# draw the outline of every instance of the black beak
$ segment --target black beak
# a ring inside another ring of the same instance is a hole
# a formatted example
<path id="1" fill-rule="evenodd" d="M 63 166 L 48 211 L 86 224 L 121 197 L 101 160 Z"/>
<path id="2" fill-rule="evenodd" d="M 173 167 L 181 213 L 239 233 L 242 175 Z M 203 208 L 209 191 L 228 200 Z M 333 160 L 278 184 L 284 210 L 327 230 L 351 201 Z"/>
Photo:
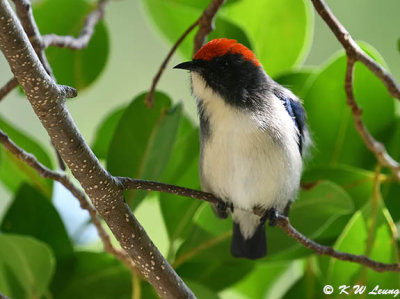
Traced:
<path id="1" fill-rule="evenodd" d="M 197 63 L 196 65 L 195 61 L 187 61 L 189 62 L 184 62 L 179 64 L 175 66 L 174 65 L 174 69 L 182 69 L 192 71 L 198 68 Z"/>

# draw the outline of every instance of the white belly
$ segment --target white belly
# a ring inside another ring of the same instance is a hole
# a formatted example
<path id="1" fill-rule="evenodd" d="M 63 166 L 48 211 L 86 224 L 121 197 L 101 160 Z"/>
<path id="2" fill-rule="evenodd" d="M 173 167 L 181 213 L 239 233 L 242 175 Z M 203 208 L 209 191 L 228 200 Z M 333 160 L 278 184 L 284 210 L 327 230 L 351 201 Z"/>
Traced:
<path id="1" fill-rule="evenodd" d="M 193 73 L 192 78 L 194 93 L 199 97 L 209 121 L 210 133 L 202 143 L 200 163 L 202 188 L 206 191 L 212 192 L 223 200 L 232 202 L 235 208 L 250 210 L 257 206 L 268 208 L 273 207 L 282 212 L 289 200 L 294 200 L 299 184 L 302 167 L 302 162 L 296 141 L 293 136 L 296 136 L 294 123 L 277 97 L 270 99 L 270 116 L 265 118 L 266 122 L 260 126 L 260 120 L 249 112 L 244 110 L 231 107 L 217 94 L 208 87 L 199 75 Z M 269 124 L 268 120 L 273 118 L 275 120 Z M 276 138 L 271 138 L 274 133 Z"/>
<path id="2" fill-rule="evenodd" d="M 202 152 L 202 179 L 209 190 L 224 200 L 231 201 L 236 208 L 251 209 L 255 206 L 260 206 L 265 208 L 274 207 L 282 210 L 293 194 L 292 190 L 286 190 L 286 183 L 289 178 L 287 157 L 281 147 L 267 133 L 260 130 L 250 130 L 237 124 L 222 123 L 220 128 L 213 128 L 212 134 L 204 146 Z"/>

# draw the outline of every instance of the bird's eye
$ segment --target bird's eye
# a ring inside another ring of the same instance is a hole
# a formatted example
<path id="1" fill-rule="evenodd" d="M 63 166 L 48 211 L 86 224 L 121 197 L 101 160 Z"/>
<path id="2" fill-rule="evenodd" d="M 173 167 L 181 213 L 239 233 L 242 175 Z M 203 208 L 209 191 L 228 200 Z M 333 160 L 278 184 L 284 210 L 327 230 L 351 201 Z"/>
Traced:
<path id="1" fill-rule="evenodd" d="M 226 60 L 225 60 L 223 61 L 222 61 L 221 65 L 222 69 L 226 70 L 228 68 L 229 64 L 230 63 Z"/>

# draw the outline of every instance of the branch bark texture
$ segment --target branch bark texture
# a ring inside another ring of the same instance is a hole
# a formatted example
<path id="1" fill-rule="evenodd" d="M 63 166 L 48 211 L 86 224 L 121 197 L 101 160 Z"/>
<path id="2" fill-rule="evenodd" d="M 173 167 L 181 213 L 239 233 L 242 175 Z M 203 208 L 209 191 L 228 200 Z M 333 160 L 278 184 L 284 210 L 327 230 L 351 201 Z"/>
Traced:
<path id="1" fill-rule="evenodd" d="M 193 294 L 163 257 L 132 213 L 128 205 L 124 202 L 123 189 L 118 179 L 110 175 L 101 165 L 82 137 L 64 104 L 65 99 L 76 96 L 76 92 L 73 88 L 57 85 L 44 69 L 29 41 L 20 23 L 6 0 L 0 0 L 0 48 L 8 62 L 12 71 L 24 90 L 36 114 L 47 131 L 53 143 L 77 180 L 78 180 L 96 208 L 124 249 L 132 259 L 144 277 L 153 285 L 160 296 L 174 298 L 194 298 Z"/>

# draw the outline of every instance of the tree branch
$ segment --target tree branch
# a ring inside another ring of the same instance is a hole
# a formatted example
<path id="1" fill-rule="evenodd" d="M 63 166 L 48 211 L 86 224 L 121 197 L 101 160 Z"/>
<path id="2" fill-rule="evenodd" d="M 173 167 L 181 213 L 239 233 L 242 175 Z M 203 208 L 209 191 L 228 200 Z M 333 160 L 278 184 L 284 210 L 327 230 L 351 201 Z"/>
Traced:
<path id="1" fill-rule="evenodd" d="M 372 260 L 365 256 L 346 253 L 334 250 L 332 247 L 321 245 L 310 239 L 305 236 L 292 227 L 287 217 L 279 216 L 277 220 L 277 225 L 289 236 L 305 247 L 313 251 L 318 254 L 328 255 L 341 260 L 362 264 L 378 272 L 393 271 L 400 272 L 400 264 L 388 264 L 382 263 Z M 217 203 L 222 201 L 210 193 L 204 192 L 182 187 L 161 183 L 151 181 L 139 180 L 128 178 L 120 178 L 124 188 L 128 190 L 131 189 L 164 192 L 206 201 L 212 203 Z M 253 213 L 259 216 L 264 216 L 265 211 L 258 209 L 254 210 L 247 210 L 248 212 Z"/>
<path id="2" fill-rule="evenodd" d="M 88 210 L 95 225 L 98 230 L 107 251 L 115 256 L 126 264 L 131 269 L 135 268 L 128 256 L 123 252 L 113 248 L 108 236 L 102 227 L 95 211 L 87 201 L 84 194 L 71 183 L 66 175 L 59 174 L 53 171 L 48 169 L 37 161 L 35 157 L 26 153 L 18 147 L 0 130 L 0 141 L 3 145 L 20 159 L 24 161 L 33 168 L 43 177 L 55 180 L 63 184 L 73 195 L 79 199 L 83 208 Z M 327 255 L 342 260 L 361 264 L 378 272 L 392 271 L 396 272 L 400 272 L 400 264 L 388 264 L 374 261 L 363 255 L 355 255 L 334 250 L 332 247 L 322 245 L 308 238 L 296 230 L 290 223 L 288 218 L 279 215 L 277 225 L 289 236 L 305 247 L 321 255 Z M 128 190 L 133 189 L 137 190 L 156 191 L 178 195 L 206 201 L 212 203 L 222 202 L 216 197 L 213 194 L 178 186 L 151 181 L 141 180 L 123 177 L 117 177 L 124 189 Z M 192 251 L 187 257 L 181 257 L 175 262 L 174 266 L 180 265 L 186 260 L 197 253 Z M 214 240 L 209 244 L 213 244 L 229 236 L 230 232 Z M 257 215 L 262 216 L 265 211 L 258 210 L 248 211 Z M 206 247 L 212 246 L 207 243 Z"/>
<path id="3" fill-rule="evenodd" d="M 86 48 L 94 33 L 94 29 L 97 24 L 104 16 L 105 8 L 109 1 L 110 0 L 99 0 L 95 9 L 86 17 L 83 28 L 81 30 L 80 35 L 76 38 L 69 36 L 63 36 L 52 34 L 41 36 L 41 35 L 34 19 L 30 1 L 26 0 L 13 0 L 15 4 L 17 15 L 31 43 L 44 67 L 49 75 L 53 76 L 51 67 L 44 52 L 45 49 L 50 46 L 54 46 L 73 49 L 76 50 Z M 14 77 L 7 82 L 0 90 L 0 101 L 13 89 L 18 86 L 18 80 Z"/>
<path id="4" fill-rule="evenodd" d="M 18 86 L 18 80 L 14 77 L 8 81 L 0 90 L 0 101 L 10 92 L 16 87 Z"/>
<path id="5" fill-rule="evenodd" d="M 214 30 L 214 21 L 217 13 L 221 6 L 224 4 L 225 0 L 213 0 L 210 4 L 204 11 L 203 13 L 199 19 L 199 29 L 194 39 L 194 49 L 193 54 L 195 54 L 204 44 L 209 33 Z"/>
<path id="6" fill-rule="evenodd" d="M 169 61 L 176 50 L 189 33 L 197 26 L 200 25 L 199 31 L 197 33 L 194 40 L 194 54 L 203 45 L 205 40 L 207 36 L 213 29 L 214 19 L 219 9 L 223 4 L 225 0 L 212 0 L 208 7 L 204 10 L 201 16 L 191 25 L 188 28 L 178 39 L 173 46 L 162 63 L 157 73 L 153 79 L 152 84 L 149 91 L 146 96 L 145 101 L 146 105 L 150 108 L 153 106 L 154 100 L 154 93 L 159 80 Z"/>
<path id="7" fill-rule="evenodd" d="M 199 19 L 197 19 L 179 38 L 173 46 L 162 63 L 157 73 L 153 79 L 152 84 L 149 91 L 146 96 L 145 101 L 146 105 L 150 108 L 153 106 L 154 102 L 154 94 L 156 86 L 157 85 L 159 80 L 169 61 L 174 53 L 178 47 L 186 37 L 199 23 Z"/>
<path id="8" fill-rule="evenodd" d="M 71 182 L 66 174 L 61 174 L 49 169 L 38 161 L 35 156 L 26 152 L 15 144 L 8 136 L 7 134 L 0 129 L 0 143 L 20 160 L 24 162 L 37 172 L 41 177 L 51 179 L 60 183 L 68 190 L 79 200 L 81 208 L 87 210 L 94 225 L 102 241 L 105 251 L 113 255 L 127 266 L 132 272 L 136 273 L 136 267 L 125 251 L 117 249 L 113 246 L 107 233 L 103 227 L 96 211 L 89 203 L 84 193 Z"/>
<path id="9" fill-rule="evenodd" d="M 17 15 L 34 49 L 48 74 L 54 78 L 51 67 L 44 52 L 45 48 L 42 37 L 35 21 L 33 14 L 30 0 L 13 0 L 16 10 Z"/>
<path id="10" fill-rule="evenodd" d="M 389 72 L 368 56 L 358 45 L 351 36 L 350 34 L 334 15 L 326 4 L 323 0 L 311 0 L 316 10 L 330 28 L 338 40 L 342 45 L 346 51 L 348 56 L 360 61 L 372 71 L 386 86 L 390 94 L 394 97 L 400 99 L 400 87 L 396 83 L 394 79 Z"/>
<path id="11" fill-rule="evenodd" d="M 360 108 L 355 100 L 353 89 L 353 84 L 354 70 L 355 60 L 351 57 L 347 57 L 347 63 L 345 81 L 345 89 L 347 97 L 347 103 L 351 109 L 354 121 L 355 128 L 358 132 L 369 150 L 374 153 L 380 165 L 387 167 L 391 170 L 394 176 L 398 179 L 400 179 L 400 167 L 399 163 L 394 160 L 387 152 L 385 146 L 380 142 L 374 139 L 374 138 L 369 132 L 362 120 L 362 109 Z"/>
<path id="12" fill-rule="evenodd" d="M 356 129 L 369 150 L 373 153 L 380 164 L 390 169 L 396 179 L 400 181 L 400 164 L 389 155 L 384 145 L 372 136 L 362 121 L 362 110 L 355 100 L 353 92 L 353 79 L 354 65 L 357 60 L 364 64 L 368 68 L 384 83 L 389 93 L 394 97 L 400 99 L 400 89 L 391 74 L 366 54 L 357 44 L 346 29 L 333 14 L 323 0 L 311 0 L 316 10 L 326 23 L 344 48 L 347 55 L 347 65 L 345 83 L 345 89 L 347 97 L 347 102 L 351 109 L 353 116 Z"/>
<path id="13" fill-rule="evenodd" d="M 78 37 L 68 36 L 61 36 L 56 34 L 52 34 L 44 35 L 43 37 L 44 47 L 54 46 L 63 48 L 67 48 L 71 49 L 76 50 L 82 49 L 86 47 L 90 41 L 95 31 L 94 29 L 98 22 L 104 17 L 105 9 L 106 5 L 108 4 L 109 0 L 99 0 L 94 10 L 86 17 L 83 28 L 82 28 Z"/>
<path id="14" fill-rule="evenodd" d="M 145 278 L 153 285 L 160 296 L 171 298 L 194 298 L 194 295 L 163 257 L 132 213 L 128 205 L 124 202 L 123 189 L 117 178 L 110 175 L 102 166 L 82 137 L 65 106 L 66 97 L 74 95 L 73 89 L 58 85 L 54 81 L 46 72 L 38 58 L 19 22 L 11 8 L 7 0 L 0 0 L 0 48 L 8 62 L 12 71 L 24 90 L 30 103 L 43 126 L 47 131 L 53 143 L 77 180 L 78 180 L 95 207 L 108 225 L 121 246 L 131 258 Z"/>
<path id="15" fill-rule="evenodd" d="M 327 255 L 341 260 L 346 261 L 357 263 L 365 266 L 375 271 L 380 272 L 385 272 L 389 271 L 396 272 L 400 272 L 400 264 L 388 264 L 375 261 L 363 255 L 356 255 L 337 251 L 331 247 L 319 244 L 312 240 L 306 237 L 296 230 L 290 223 L 288 218 L 281 216 L 279 216 L 277 220 L 277 225 L 289 236 L 305 247 L 313 251 L 318 254 L 323 255 Z"/>

